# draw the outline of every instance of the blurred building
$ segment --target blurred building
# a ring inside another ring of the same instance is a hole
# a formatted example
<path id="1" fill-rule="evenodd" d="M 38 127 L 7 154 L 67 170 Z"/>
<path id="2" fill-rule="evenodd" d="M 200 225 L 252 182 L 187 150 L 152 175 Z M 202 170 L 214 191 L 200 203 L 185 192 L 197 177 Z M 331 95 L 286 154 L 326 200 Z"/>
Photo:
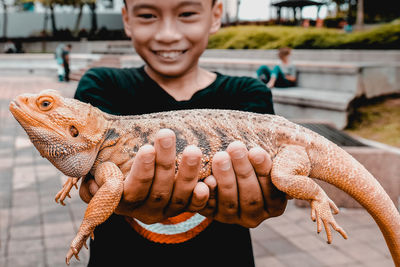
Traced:
<path id="1" fill-rule="evenodd" d="M 239 6 L 241 1 L 245 1 L 243 0 L 219 0 L 223 3 L 224 9 L 224 14 L 222 20 L 223 23 L 227 23 L 228 24 L 233 22 L 237 22 L 239 20 L 238 18 Z"/>

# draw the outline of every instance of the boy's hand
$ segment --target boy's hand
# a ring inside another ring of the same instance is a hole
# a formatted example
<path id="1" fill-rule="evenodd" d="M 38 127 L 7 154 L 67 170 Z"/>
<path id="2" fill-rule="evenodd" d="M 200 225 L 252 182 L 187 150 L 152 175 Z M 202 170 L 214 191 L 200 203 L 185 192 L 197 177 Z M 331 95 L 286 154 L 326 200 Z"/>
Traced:
<path id="1" fill-rule="evenodd" d="M 170 130 L 161 130 L 156 137 L 154 146 L 146 145 L 140 148 L 136 156 L 130 172 L 124 182 L 124 192 L 120 203 L 116 210 L 118 214 L 134 217 L 147 224 L 157 222 L 185 211 L 193 211 L 226 223 L 236 223 L 246 227 L 255 227 L 267 218 L 277 216 L 283 213 L 287 202 L 284 197 L 271 183 L 268 175 L 271 167 L 271 160 L 265 151 L 259 148 L 253 148 L 249 153 L 243 143 L 235 142 L 228 146 L 227 152 L 220 152 L 215 155 L 212 168 L 214 176 L 207 177 L 203 182 L 197 182 L 201 158 L 201 150 L 191 145 L 185 149 L 175 178 L 175 160 L 176 150 L 174 133 Z M 80 192 L 81 198 L 87 203 L 98 189 L 94 179 L 82 181 Z M 272 196 L 277 192 L 280 197 Z M 218 204 L 215 198 L 218 194 Z"/>
<path id="2" fill-rule="evenodd" d="M 270 157 L 265 150 L 259 147 L 254 148 L 248 151 L 243 143 L 239 142 L 233 142 L 228 147 L 226 152 L 219 152 L 214 156 L 212 166 L 213 172 L 213 176 L 207 177 L 204 181 L 209 186 L 211 194 L 206 207 L 199 213 L 225 223 L 234 223 L 251 228 L 258 226 L 261 222 L 268 218 L 279 216 L 284 212 L 287 202 L 285 195 L 274 187 L 269 176 L 272 164 Z M 214 199 L 217 194 L 218 202 Z"/>
<path id="3" fill-rule="evenodd" d="M 202 154 L 199 148 L 193 146 L 189 146 L 184 150 L 178 172 L 175 177 L 175 158 L 176 154 L 175 135 L 171 130 L 163 129 L 157 133 L 154 146 L 146 145 L 140 148 L 135 158 L 130 171 L 124 182 L 124 190 L 122 198 L 115 212 L 118 214 L 134 217 L 147 224 L 159 222 L 167 218 L 178 214 L 184 211 L 198 211 L 206 206 L 209 195 L 209 189 L 206 184 L 197 181 L 199 172 Z M 88 203 L 98 189 L 98 186 L 93 179 L 82 181 L 80 192 L 81 198 Z"/>

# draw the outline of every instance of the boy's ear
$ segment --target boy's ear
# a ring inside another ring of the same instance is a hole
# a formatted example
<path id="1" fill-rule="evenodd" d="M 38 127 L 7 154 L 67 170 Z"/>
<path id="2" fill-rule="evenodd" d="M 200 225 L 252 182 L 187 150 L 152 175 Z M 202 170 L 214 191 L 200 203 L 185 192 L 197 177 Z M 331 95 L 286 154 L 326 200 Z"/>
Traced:
<path id="1" fill-rule="evenodd" d="M 121 11 L 122 15 L 123 22 L 124 26 L 124 30 L 127 36 L 130 37 L 131 37 L 131 28 L 129 22 L 129 17 L 127 9 L 126 11 L 126 6 L 123 6 Z"/>
<path id="2" fill-rule="evenodd" d="M 221 20 L 223 12 L 223 6 L 221 2 L 219 1 L 217 1 L 214 5 L 212 9 L 212 22 L 210 30 L 210 32 L 208 33 L 213 34 L 215 33 L 220 29 L 221 25 Z"/>

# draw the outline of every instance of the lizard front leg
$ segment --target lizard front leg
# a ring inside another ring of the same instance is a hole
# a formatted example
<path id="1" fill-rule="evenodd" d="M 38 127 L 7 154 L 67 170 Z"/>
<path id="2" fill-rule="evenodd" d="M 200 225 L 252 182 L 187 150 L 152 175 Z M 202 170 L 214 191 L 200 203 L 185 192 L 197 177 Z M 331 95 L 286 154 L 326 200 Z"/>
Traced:
<path id="1" fill-rule="evenodd" d="M 64 184 L 62 189 L 56 194 L 55 199 L 55 200 L 58 204 L 59 201 L 61 205 L 65 206 L 65 203 L 63 202 L 67 196 L 70 198 L 72 197 L 69 195 L 70 191 L 74 185 L 78 190 L 77 183 L 80 178 L 70 177 L 69 176 L 67 180 Z"/>
<path id="2" fill-rule="evenodd" d="M 86 247 L 86 240 L 93 232 L 96 226 L 106 221 L 118 205 L 122 196 L 123 188 L 123 181 L 124 177 L 120 169 L 113 163 L 109 162 L 106 162 L 99 165 L 96 170 L 95 175 L 96 182 L 98 182 L 100 186 L 94 197 L 90 200 L 78 232 L 71 245 L 66 257 L 66 262 L 69 266 L 69 262 L 73 255 L 79 260 L 78 254 L 83 245 Z"/>
<path id="3" fill-rule="evenodd" d="M 281 148 L 273 161 L 271 173 L 271 180 L 276 187 L 290 196 L 297 199 L 308 200 L 311 204 L 311 217 L 313 221 L 317 221 L 317 231 L 318 233 L 322 231 L 322 225 L 323 223 L 327 235 L 328 243 L 332 243 L 332 234 L 329 225 L 343 236 L 343 238 L 347 239 L 347 235 L 343 229 L 339 226 L 333 217 L 331 210 L 332 208 L 336 215 L 339 211 L 334 203 L 326 194 L 321 187 L 310 178 L 308 176 L 312 167 L 304 147 L 293 145 L 288 145 Z"/>

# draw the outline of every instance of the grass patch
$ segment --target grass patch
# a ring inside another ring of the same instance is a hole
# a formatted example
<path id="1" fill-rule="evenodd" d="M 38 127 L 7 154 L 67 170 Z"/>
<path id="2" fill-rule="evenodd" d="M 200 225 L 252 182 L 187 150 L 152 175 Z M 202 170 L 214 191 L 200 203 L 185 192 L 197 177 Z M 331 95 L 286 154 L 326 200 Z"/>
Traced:
<path id="1" fill-rule="evenodd" d="M 256 26 L 252 25 L 244 26 L 233 26 L 224 28 L 214 35 L 210 37 L 208 48 L 213 49 L 276 49 L 282 47 L 290 47 L 296 49 L 398 49 L 400 46 L 400 20 L 396 20 L 391 23 L 383 24 L 372 29 L 353 33 L 346 33 L 338 29 L 318 28 L 312 27 L 308 28 L 292 26 Z"/>
<path id="2" fill-rule="evenodd" d="M 370 103 L 358 108 L 352 121 L 345 131 L 351 134 L 359 136 L 368 139 L 376 141 L 400 148 L 400 95 L 377 99 Z"/>

